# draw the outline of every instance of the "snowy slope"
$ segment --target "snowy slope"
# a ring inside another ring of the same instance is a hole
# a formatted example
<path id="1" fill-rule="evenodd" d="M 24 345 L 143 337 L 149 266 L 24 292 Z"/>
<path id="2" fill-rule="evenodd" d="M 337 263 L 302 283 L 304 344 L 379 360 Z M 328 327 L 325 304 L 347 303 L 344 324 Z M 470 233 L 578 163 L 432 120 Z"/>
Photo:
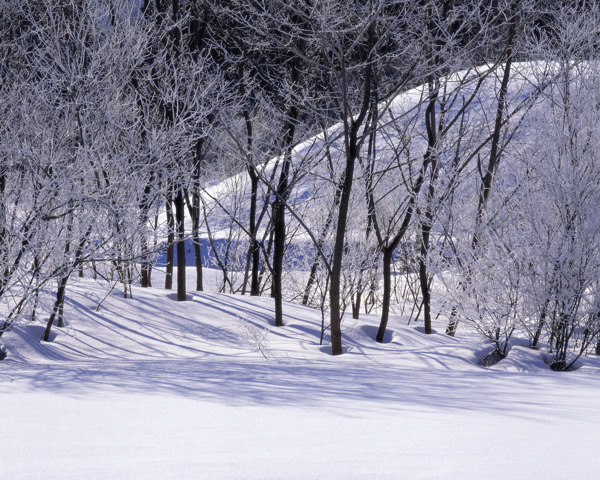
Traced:
<path id="1" fill-rule="evenodd" d="M 387 344 L 373 342 L 377 317 L 364 316 L 357 322 L 347 319 L 343 327 L 348 354 L 332 358 L 327 347 L 319 345 L 320 312 L 296 305 L 286 305 L 286 326 L 273 327 L 271 299 L 191 292 L 189 302 L 179 303 L 166 290 L 134 288 L 134 299 L 122 299 L 116 290 L 94 311 L 106 292 L 89 279 L 72 286 L 65 311 L 71 327 L 57 330 L 52 343 L 39 344 L 43 324 L 16 328 L 1 338 L 9 354 L 0 364 L 0 398 L 4 407 L 0 423 L 3 440 L 0 471 L 4 479 L 157 478 L 227 478 L 294 479 L 317 478 L 529 478 L 534 479 L 597 478 L 597 451 L 600 438 L 600 360 L 590 357 L 577 372 L 554 373 L 545 366 L 537 352 L 514 346 L 510 356 L 489 370 L 476 364 L 485 346 L 477 336 L 463 328 L 455 339 L 439 334 L 425 336 L 418 326 L 394 317 Z"/>
<path id="2" fill-rule="evenodd" d="M 327 336 L 320 346 L 321 312 L 295 304 L 284 305 L 285 327 L 274 327 L 272 299 L 190 292 L 188 302 L 176 302 L 174 292 L 133 287 L 133 299 L 122 299 L 117 287 L 107 298 L 104 287 L 87 278 L 69 286 L 65 314 L 68 326 L 54 331 L 51 343 L 39 343 L 44 323 L 17 326 L 1 338 L 9 356 L 0 363 L 1 434 L 0 479 L 105 479 L 109 478 L 242 479 L 304 479 L 325 478 L 368 479 L 596 479 L 600 438 L 600 358 L 584 358 L 578 370 L 566 373 L 551 372 L 539 352 L 515 344 L 506 359 L 488 369 L 477 365 L 490 349 L 480 337 L 462 324 L 455 339 L 443 335 L 447 319 L 442 314 L 433 326 L 439 333 L 426 336 L 419 324 L 406 325 L 406 318 L 391 316 L 386 344 L 373 341 L 379 318 L 363 314 L 358 322 L 346 317 L 343 327 L 345 355 L 332 358 Z M 305 179 L 295 188 L 292 203 L 316 211 L 329 200 L 317 181 Z M 299 145 L 294 156 L 307 162 L 294 168 L 310 170 L 319 149 L 318 138 Z M 422 97 L 417 88 L 395 99 L 392 110 L 408 109 Z M 209 189 L 209 194 L 227 199 L 235 189 L 226 182 Z M 517 101 L 530 73 L 526 68 L 510 95 Z M 247 201 L 248 191 L 238 188 L 240 209 Z M 245 173 L 227 181 L 244 184 Z M 272 162 L 263 166 L 265 175 L 275 167 Z M 195 284 L 191 270 L 188 285 Z M 207 277 L 218 273 L 205 269 Z M 205 284 L 217 284 L 212 277 Z"/>

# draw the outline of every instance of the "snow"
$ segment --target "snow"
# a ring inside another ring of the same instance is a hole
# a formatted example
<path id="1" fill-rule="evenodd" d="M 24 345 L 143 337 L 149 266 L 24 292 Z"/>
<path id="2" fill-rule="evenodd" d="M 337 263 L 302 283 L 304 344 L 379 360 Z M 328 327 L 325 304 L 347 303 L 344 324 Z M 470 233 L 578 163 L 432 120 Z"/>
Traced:
<path id="1" fill-rule="evenodd" d="M 378 479 L 506 478 L 533 479 L 597 479 L 597 451 L 600 438 L 600 360 L 594 356 L 584 359 L 579 370 L 562 374 L 549 370 L 538 352 L 514 345 L 508 357 L 489 369 L 479 366 L 476 359 L 485 346 L 479 337 L 461 326 L 455 339 L 439 333 L 426 336 L 419 324 L 406 325 L 406 318 L 391 317 L 387 344 L 373 341 L 378 317 L 364 314 L 358 322 L 346 317 L 343 330 L 347 354 L 334 358 L 327 343 L 319 345 L 321 312 L 294 304 L 285 304 L 285 327 L 272 326 L 272 299 L 192 292 L 188 302 L 175 302 L 172 291 L 133 288 L 134 299 L 123 299 L 115 289 L 95 311 L 106 292 L 91 279 L 84 279 L 70 288 L 65 311 L 69 326 L 57 329 L 52 343 L 38 343 L 44 325 L 19 326 L 1 338 L 9 356 L 0 365 L 1 430 L 3 441 L 0 470 L 3 479 L 104 479 L 108 478 L 297 479 L 315 478 Z M 433 328 L 442 333 L 445 326 L 440 316 Z"/>

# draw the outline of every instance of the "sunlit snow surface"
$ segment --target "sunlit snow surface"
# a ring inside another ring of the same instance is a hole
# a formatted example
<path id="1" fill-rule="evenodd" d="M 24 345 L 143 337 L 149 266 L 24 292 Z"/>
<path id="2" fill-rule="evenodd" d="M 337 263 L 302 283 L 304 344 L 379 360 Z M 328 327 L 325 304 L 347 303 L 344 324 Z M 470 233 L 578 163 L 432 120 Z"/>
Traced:
<path id="1" fill-rule="evenodd" d="M 342 357 L 331 357 L 328 345 L 319 346 L 321 312 L 296 305 L 286 305 L 285 327 L 272 327 L 272 299 L 190 292 L 189 302 L 175 302 L 173 294 L 160 288 L 134 288 L 134 299 L 123 299 L 116 290 L 94 311 L 106 292 L 90 279 L 71 286 L 65 313 L 70 326 L 57 330 L 52 343 L 37 343 L 43 331 L 43 323 L 15 329 L 1 337 L 9 356 L 0 363 L 0 382 L 2 449 L 0 456 L 0 477 L 4 479 L 114 479 L 118 478 L 271 479 L 343 478 L 348 479 L 518 479 L 597 479 L 600 438 L 600 361 L 592 357 L 576 372 L 554 373 L 545 366 L 537 352 L 515 346 L 508 358 L 491 368 L 477 366 L 477 355 L 485 346 L 477 336 L 463 328 L 454 340 L 439 333 L 426 337 L 418 324 L 406 325 L 406 319 L 392 318 L 388 342 L 380 345 L 373 340 L 378 317 L 363 315 L 359 321 L 344 320 L 344 341 L 348 351 Z M 443 333 L 442 320 L 434 328 Z"/>

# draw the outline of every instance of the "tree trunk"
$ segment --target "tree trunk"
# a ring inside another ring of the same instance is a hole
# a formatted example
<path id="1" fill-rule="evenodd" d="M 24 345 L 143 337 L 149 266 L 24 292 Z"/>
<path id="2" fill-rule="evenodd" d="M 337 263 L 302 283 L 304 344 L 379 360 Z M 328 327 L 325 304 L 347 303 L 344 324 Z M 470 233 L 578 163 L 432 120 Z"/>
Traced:
<path id="1" fill-rule="evenodd" d="M 175 209 L 177 226 L 177 301 L 186 301 L 186 255 L 184 238 L 185 236 L 185 227 L 184 223 L 185 215 L 185 207 L 183 189 L 179 187 L 175 201 Z"/>
<path id="2" fill-rule="evenodd" d="M 383 251 L 383 288 L 382 313 L 380 323 L 376 339 L 377 342 L 382 343 L 384 339 L 385 332 L 387 327 L 389 316 L 391 293 L 391 265 L 393 250 L 389 248 L 385 248 Z"/>
<path id="3" fill-rule="evenodd" d="M 169 196 L 166 201 L 166 213 L 168 233 L 167 240 L 166 276 L 165 277 L 165 289 L 172 290 L 173 278 L 174 254 L 175 228 L 175 220 L 173 214 L 171 197 Z"/>
<path id="4" fill-rule="evenodd" d="M 419 277 L 423 303 L 424 321 L 425 334 L 432 334 L 431 315 L 431 294 L 429 284 L 425 259 L 421 257 L 419 260 Z"/>
<path id="5" fill-rule="evenodd" d="M 0 263 L 4 264 L 5 257 L 8 251 L 8 243 L 7 239 L 8 235 L 6 219 L 6 203 L 4 197 L 4 193 L 6 186 L 6 176 L 3 170 L 0 176 Z M 6 272 L 0 272 L 5 274 L 0 274 L 0 296 L 4 291 L 4 281 L 7 277 Z"/>
<path id="6" fill-rule="evenodd" d="M 539 340 L 541 336 L 543 328 L 544 327 L 547 313 L 547 309 L 550 301 L 551 300 L 547 299 L 542 310 L 534 336 L 531 346 L 534 349 L 538 347 Z"/>
<path id="7" fill-rule="evenodd" d="M 312 287 L 316 279 L 317 272 L 320 264 L 321 258 L 319 252 L 323 247 L 333 219 L 335 208 L 339 205 L 339 201 L 341 190 L 341 188 L 337 188 L 333 207 L 329 212 L 322 232 L 319 238 L 317 246 L 317 252 L 315 255 L 311 268 L 309 276 L 305 289 L 302 302 L 303 305 L 307 305 L 309 300 Z"/>
<path id="8" fill-rule="evenodd" d="M 451 337 L 454 337 L 458 327 L 459 322 L 457 308 L 453 307 L 450 314 L 450 317 L 446 330 L 445 334 Z"/>
<path id="9" fill-rule="evenodd" d="M 285 210 L 285 202 L 289 196 L 289 174 L 292 158 L 292 147 L 295 134 L 296 123 L 298 116 L 298 111 L 295 106 L 291 106 L 287 115 L 286 123 L 284 127 L 284 138 L 283 142 L 284 154 L 284 159 L 282 164 L 280 177 L 277 189 L 277 195 L 273 207 L 274 242 L 273 249 L 273 289 L 272 293 L 275 301 L 275 326 L 283 326 L 282 295 L 283 258 L 285 250 L 286 233 Z M 299 75 L 297 61 L 292 63 L 292 82 L 296 84 Z"/>
<path id="10" fill-rule="evenodd" d="M 276 326 L 283 326 L 282 297 L 282 288 L 283 260 L 285 248 L 286 234 L 285 209 L 284 200 L 288 198 L 288 179 L 291 162 L 291 144 L 293 137 L 294 126 L 292 126 L 290 122 L 288 139 L 289 145 L 287 149 L 282 167 L 277 193 L 277 197 L 274 202 L 273 209 L 273 231 L 274 235 L 273 246 L 273 288 L 272 293 L 275 303 L 275 322 Z"/>
<path id="11" fill-rule="evenodd" d="M 321 258 L 320 252 L 324 245 L 333 222 L 335 211 L 339 206 L 342 190 L 342 185 L 340 184 L 336 189 L 334 196 L 333 204 L 329 210 L 325 223 L 317 244 L 317 251 L 314 258 L 307 283 L 305 289 L 302 302 L 303 305 L 307 305 L 309 300 L 312 286 L 316 280 L 317 272 L 320 264 Z M 327 146 L 327 156 L 330 162 L 333 163 L 331 159 L 331 154 L 329 149 Z"/>
<path id="12" fill-rule="evenodd" d="M 204 143 L 204 139 L 199 139 L 196 144 L 194 178 L 194 190 L 192 194 L 192 203 L 190 211 L 190 215 L 192 220 L 192 237 L 194 248 L 196 275 L 196 291 L 203 291 L 203 278 L 201 245 L 199 236 L 200 218 L 200 195 L 199 193 L 200 187 L 201 167 L 203 155 L 202 150 Z"/>
<path id="13" fill-rule="evenodd" d="M 251 182 L 249 225 L 250 238 L 243 284 L 242 291 L 243 296 L 246 292 L 246 286 L 250 276 L 250 296 L 260 296 L 260 290 L 259 274 L 260 266 L 260 246 L 257 238 L 258 232 L 258 225 L 256 217 L 258 190 L 258 185 L 259 179 L 255 172 L 253 166 L 249 166 L 248 171 Z"/>
<path id="14" fill-rule="evenodd" d="M 490 154 L 487 169 L 485 173 L 481 179 L 480 192 L 478 203 L 475 229 L 473 233 L 472 242 L 472 248 L 474 251 L 479 242 L 479 234 L 478 229 L 481 224 L 483 217 L 491 192 L 494 176 L 499 164 L 501 154 L 500 143 L 501 131 L 503 123 L 507 95 L 513 57 L 513 52 L 512 48 L 516 33 L 516 25 L 511 23 L 508 40 L 507 57 L 507 61 L 504 67 L 503 77 L 499 91 L 497 109 L 495 119 L 495 123 L 491 141 Z M 453 306 L 449 322 L 446 330 L 446 334 L 453 337 L 455 335 L 459 322 L 456 314 L 457 308 Z"/>
<path id="15" fill-rule="evenodd" d="M 427 258 L 430 240 L 430 234 L 432 218 L 432 214 L 428 203 L 425 219 L 422 223 L 421 230 L 421 244 L 419 260 L 419 279 L 423 302 L 424 322 L 425 334 L 432 334 L 431 315 L 431 295 L 430 284 L 427 271 Z M 430 185 L 429 192 L 432 198 L 433 185 Z"/>
<path id="16" fill-rule="evenodd" d="M 330 321 L 332 348 L 332 355 L 339 355 L 343 353 L 342 347 L 341 316 L 340 302 L 341 298 L 341 273 L 345 241 L 345 237 L 353 178 L 354 172 L 355 162 L 358 155 L 358 147 L 357 136 L 359 125 L 353 122 L 349 133 L 349 138 L 347 145 L 346 162 L 340 199 L 339 208 L 330 278 Z"/>
<path id="17" fill-rule="evenodd" d="M 185 197 L 192 223 L 191 239 L 193 244 L 195 264 L 196 276 L 196 291 L 203 291 L 203 282 L 202 257 L 201 244 L 199 236 L 200 216 L 200 197 L 196 190 L 192 195 L 192 201 L 190 202 L 187 190 L 185 193 Z"/>
<path id="18" fill-rule="evenodd" d="M 282 297 L 282 279 L 283 259 L 285 243 L 285 218 L 283 205 L 278 204 L 274 212 L 275 221 L 274 236 L 273 263 L 273 286 L 272 293 L 275 303 L 275 326 L 283 326 Z"/>
<path id="19" fill-rule="evenodd" d="M 253 144 L 253 126 L 249 109 L 245 106 L 242 113 L 244 118 L 246 130 L 246 145 L 247 167 L 248 174 L 251 182 L 249 224 L 250 240 L 248 254 L 248 260 L 241 294 L 245 294 L 246 287 L 248 276 L 248 268 L 250 268 L 251 276 L 250 296 L 259 296 L 259 280 L 260 250 L 257 238 L 258 228 L 256 218 L 258 195 L 258 186 L 259 178 L 255 170 Z M 243 99 L 246 94 L 244 78 L 244 66 L 242 62 L 238 66 L 238 74 L 240 94 Z"/>
<path id="20" fill-rule="evenodd" d="M 362 283 L 359 279 L 359 285 L 356 292 L 355 301 L 352 302 L 352 317 L 354 320 L 358 320 L 360 315 L 360 307 L 362 299 Z"/>
<path id="21" fill-rule="evenodd" d="M 66 287 L 69 275 L 65 275 L 67 276 L 61 278 L 57 291 L 57 294 L 55 302 L 52 313 L 47 323 L 42 339 L 43 341 L 48 342 L 50 338 L 51 329 L 54 321 L 58 315 L 58 322 L 57 326 L 63 328 L 63 317 L 62 319 L 63 312 L 64 302 Z"/>
<path id="22" fill-rule="evenodd" d="M 141 275 L 140 284 L 142 288 L 146 288 L 151 287 L 151 267 L 148 261 L 148 250 L 146 236 L 145 234 L 142 234 L 141 243 Z"/>
<path id="23" fill-rule="evenodd" d="M 260 295 L 259 286 L 260 250 L 258 240 L 257 241 L 258 229 L 256 219 L 256 208 L 258 188 L 258 177 L 255 175 L 251 175 L 251 195 L 250 218 L 250 231 L 252 236 L 250 242 L 251 268 L 251 287 L 250 292 L 251 296 L 256 296 Z"/>
<path id="24" fill-rule="evenodd" d="M 346 149 L 346 163 L 343 176 L 342 189 L 340 199 L 338 219 L 336 230 L 330 277 L 330 321 L 332 348 L 332 355 L 339 355 L 343 353 L 342 346 L 340 299 L 340 284 L 347 223 L 350 198 L 353 182 L 355 164 L 360 152 L 358 137 L 359 130 L 363 125 L 368 112 L 371 106 L 371 96 L 373 92 L 372 73 L 373 66 L 370 58 L 366 58 L 364 71 L 362 104 L 358 115 L 353 119 L 348 119 L 348 111 L 344 112 L 345 145 Z M 371 23 L 368 30 L 367 49 L 367 57 L 371 54 L 370 50 L 375 40 L 375 24 Z"/>
<path id="25" fill-rule="evenodd" d="M 196 234 L 193 238 L 194 251 L 196 272 L 196 291 L 203 291 L 203 273 L 202 258 L 201 245 L 200 240 L 198 235 Z"/>
<path id="26" fill-rule="evenodd" d="M 64 282 L 59 289 L 57 295 L 58 306 L 57 315 L 57 327 L 62 328 L 64 327 L 64 321 L 63 317 L 64 307 L 64 301 L 66 288 L 67 278 L 64 279 Z"/>
<path id="27" fill-rule="evenodd" d="M 83 261 L 81 261 L 81 258 L 83 253 L 83 249 L 85 245 L 87 235 L 86 233 L 86 237 L 82 238 L 79 243 L 78 246 L 75 256 L 75 261 L 79 264 L 78 273 L 79 278 L 83 278 L 84 274 Z"/>

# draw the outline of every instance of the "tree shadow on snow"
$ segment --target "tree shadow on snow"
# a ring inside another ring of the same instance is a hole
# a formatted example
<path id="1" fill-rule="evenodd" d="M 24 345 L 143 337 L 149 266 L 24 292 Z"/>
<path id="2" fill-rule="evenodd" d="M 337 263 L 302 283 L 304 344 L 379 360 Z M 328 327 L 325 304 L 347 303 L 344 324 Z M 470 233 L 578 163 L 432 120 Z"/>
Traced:
<path id="1" fill-rule="evenodd" d="M 228 357 L 220 359 L 186 360 L 111 361 L 76 364 L 66 363 L 38 366 L 32 371 L 25 367 L 9 372 L 13 381 L 27 383 L 32 391 L 46 391 L 75 396 L 94 394 L 127 393 L 153 394 L 181 396 L 237 406 L 265 405 L 318 407 L 350 412 L 375 410 L 384 406 L 390 412 L 411 410 L 417 407 L 437 408 L 449 411 L 492 411 L 510 416 L 526 416 L 544 421 L 550 411 L 562 416 L 575 415 L 582 412 L 566 411 L 549 394 L 549 384 L 562 390 L 572 382 L 580 387 L 582 383 L 597 387 L 597 378 L 538 377 L 485 370 L 466 372 L 447 370 L 430 370 L 410 368 L 389 364 L 378 370 L 378 365 L 365 361 L 357 355 L 346 354 L 326 361 L 289 363 Z M 517 392 L 528 391 L 522 399 Z"/>

